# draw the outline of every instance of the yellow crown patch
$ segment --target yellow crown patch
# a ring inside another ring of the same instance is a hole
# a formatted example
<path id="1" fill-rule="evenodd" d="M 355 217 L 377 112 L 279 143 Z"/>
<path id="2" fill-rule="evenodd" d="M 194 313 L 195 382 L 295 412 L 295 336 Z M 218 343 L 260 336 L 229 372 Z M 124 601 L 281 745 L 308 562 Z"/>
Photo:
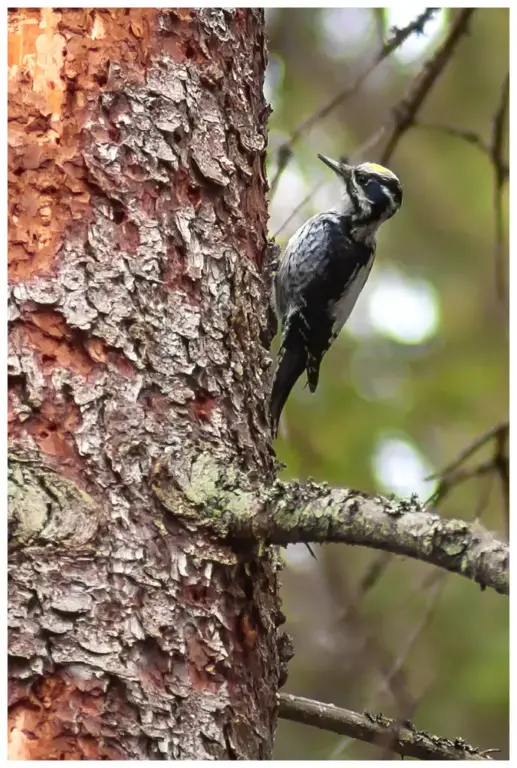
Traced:
<path id="1" fill-rule="evenodd" d="M 374 163 L 365 163 L 364 165 L 369 171 L 383 175 L 393 175 L 390 170 L 378 164 Z"/>

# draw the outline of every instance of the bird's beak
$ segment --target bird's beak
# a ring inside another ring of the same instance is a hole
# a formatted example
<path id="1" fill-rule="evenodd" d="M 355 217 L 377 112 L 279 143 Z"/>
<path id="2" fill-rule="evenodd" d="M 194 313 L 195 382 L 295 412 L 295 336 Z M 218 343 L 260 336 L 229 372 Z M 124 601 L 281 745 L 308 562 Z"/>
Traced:
<path id="1" fill-rule="evenodd" d="M 336 173 L 341 176 L 345 175 L 347 170 L 351 167 L 341 162 L 336 161 L 324 155 L 318 154 L 318 158 Z"/>

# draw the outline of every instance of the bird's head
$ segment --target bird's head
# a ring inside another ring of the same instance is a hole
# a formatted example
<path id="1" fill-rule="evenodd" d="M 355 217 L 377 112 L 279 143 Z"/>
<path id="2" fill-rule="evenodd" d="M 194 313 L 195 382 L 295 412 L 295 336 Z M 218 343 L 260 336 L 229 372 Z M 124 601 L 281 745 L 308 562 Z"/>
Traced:
<path id="1" fill-rule="evenodd" d="M 346 189 L 345 206 L 345 211 L 353 216 L 353 227 L 375 230 L 385 221 L 393 216 L 402 204 L 403 192 L 401 183 L 396 175 L 388 169 L 378 164 L 366 162 L 358 165 L 350 165 L 343 161 L 336 161 L 318 153 L 319 158 L 343 180 Z"/>

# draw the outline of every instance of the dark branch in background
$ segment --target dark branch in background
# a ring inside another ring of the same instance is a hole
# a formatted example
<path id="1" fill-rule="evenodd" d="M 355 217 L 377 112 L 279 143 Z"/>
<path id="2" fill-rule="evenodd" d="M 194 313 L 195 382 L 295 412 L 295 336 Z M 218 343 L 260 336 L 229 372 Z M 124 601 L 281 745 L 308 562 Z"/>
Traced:
<path id="1" fill-rule="evenodd" d="M 412 81 L 405 96 L 392 110 L 391 128 L 383 151 L 380 158 L 381 163 L 387 164 L 404 134 L 415 124 L 417 115 L 435 82 L 451 58 L 462 36 L 467 33 L 469 23 L 475 9 L 463 9 L 452 25 L 445 40 Z M 277 185 L 281 174 L 285 169 L 292 153 L 291 148 L 293 142 L 308 125 L 312 125 L 315 120 L 328 115 L 325 107 L 303 123 L 293 134 L 290 140 L 279 148 L 279 154 L 282 153 L 283 166 L 279 159 L 277 172 L 272 184 L 272 192 Z M 381 51 L 389 47 L 388 51 L 357 80 L 350 92 L 345 91 L 340 94 L 343 98 L 354 93 L 379 62 L 395 50 L 411 33 L 406 26 L 399 34 L 404 36 L 396 46 L 393 39 Z M 382 126 L 354 152 L 354 156 L 375 144 L 388 129 L 388 124 Z M 316 190 L 314 188 L 282 225 L 274 236 L 281 232 L 298 211 L 310 200 Z M 425 9 L 430 14 L 423 22 L 420 16 L 413 23 L 411 32 L 415 32 L 414 24 L 422 25 L 431 18 L 436 9 Z M 339 97 L 335 97 L 331 104 Z"/>
<path id="2" fill-rule="evenodd" d="M 390 553 L 383 552 L 371 562 L 359 583 L 356 598 L 356 602 L 363 598 L 378 582 L 388 567 L 392 560 Z"/>
<path id="3" fill-rule="evenodd" d="M 393 671 L 400 672 L 411 650 L 432 621 L 437 605 L 445 584 L 445 573 L 435 574 L 434 582 L 428 602 L 426 610 L 420 620 L 409 635 L 405 647 L 396 660 Z M 412 720 L 422 699 L 425 697 L 425 691 L 408 706 L 399 709 L 395 727 L 398 735 L 408 720 Z M 394 751 L 391 743 L 387 743 L 384 759 L 390 759 L 388 752 Z"/>
<path id="4" fill-rule="evenodd" d="M 482 138 L 479 134 L 473 131 L 463 129 L 438 123 L 419 121 L 414 121 L 414 126 L 420 128 L 443 132 L 444 133 L 462 140 L 476 147 L 487 156 L 491 159 L 492 153 L 492 149 Z M 501 165 L 501 173 L 505 181 L 509 178 L 509 166 L 504 160 Z"/>
<path id="5" fill-rule="evenodd" d="M 495 262 L 497 295 L 501 302 L 507 305 L 505 272 L 504 265 L 504 231 L 503 208 L 503 190 L 507 176 L 504 171 L 503 145 L 509 100 L 509 72 L 505 78 L 502 86 L 500 103 L 493 120 L 490 150 L 494 176 L 494 205 L 495 227 Z"/>
<path id="6" fill-rule="evenodd" d="M 468 480 L 485 476 L 494 472 L 494 461 L 491 459 L 477 465 L 471 469 L 459 468 L 449 473 L 441 478 L 437 489 L 430 498 L 429 503 L 436 506 L 442 502 L 450 493 L 455 487 Z"/>
<path id="7" fill-rule="evenodd" d="M 496 293 L 502 305 L 507 306 L 507 289 L 504 260 L 505 253 L 504 240 L 503 193 L 505 185 L 509 178 L 509 165 L 503 156 L 505 131 L 508 115 L 509 93 L 509 74 L 506 74 L 501 90 L 500 102 L 494 114 L 492 121 L 490 144 L 488 143 L 476 132 L 446 125 L 418 121 L 413 121 L 414 125 L 424 128 L 438 130 L 463 140 L 475 146 L 489 158 L 492 166 L 494 181 L 493 203 L 494 207 L 495 236 L 494 256 Z"/>
<path id="8" fill-rule="evenodd" d="M 411 34 L 422 34 L 425 25 L 439 9 L 427 8 L 412 23 L 401 29 L 394 28 L 390 39 L 385 42 L 373 60 L 357 78 L 351 86 L 341 91 L 326 104 L 315 112 L 295 129 L 288 140 L 278 148 L 277 159 L 277 169 L 270 188 L 270 200 L 274 196 L 281 176 L 288 164 L 292 156 L 292 148 L 296 141 L 316 123 L 331 113 L 334 109 L 356 93 L 364 82 L 377 67 L 382 62 L 406 41 Z"/>
<path id="9" fill-rule="evenodd" d="M 154 470 L 153 487 L 158 498 L 175 516 L 195 518 L 198 525 L 209 527 L 220 537 L 251 543 L 261 542 L 285 546 L 291 543 L 321 543 L 339 542 L 374 548 L 427 562 L 475 581 L 483 588 L 490 587 L 503 594 L 509 593 L 509 549 L 507 544 L 496 539 L 478 524 L 443 518 L 431 512 L 414 497 L 409 501 L 393 500 L 348 489 L 336 489 L 310 481 L 303 483 L 276 481 L 270 489 L 258 490 L 249 477 L 223 462 L 217 463 L 213 456 L 204 453 L 192 459 L 184 457 L 185 465 L 181 472 L 169 465 L 166 456 Z M 190 506 L 178 500 L 179 496 L 188 500 Z"/>
<path id="10" fill-rule="evenodd" d="M 451 58 L 460 40 L 468 31 L 468 26 L 475 9 L 463 9 L 454 21 L 445 40 L 435 53 L 426 63 L 423 68 L 410 84 L 407 94 L 392 110 L 393 118 L 393 126 L 389 137 L 380 159 L 380 163 L 388 163 L 403 135 L 414 125 L 415 119 L 424 101 L 427 97 L 438 78 Z"/>
<path id="11" fill-rule="evenodd" d="M 436 505 L 442 501 L 456 486 L 467 480 L 493 473 L 498 474 L 501 480 L 504 499 L 507 512 L 509 512 L 509 461 L 507 451 L 509 432 L 509 422 L 503 422 L 492 427 L 479 436 L 460 453 L 453 462 L 440 472 L 430 476 L 428 480 L 439 480 L 438 488 L 428 501 L 429 504 Z M 464 464 L 479 450 L 490 442 L 494 440 L 494 453 L 491 459 L 486 460 L 470 468 L 465 468 Z"/>
<path id="12" fill-rule="evenodd" d="M 506 433 L 500 432 L 496 438 L 496 449 L 493 462 L 498 473 L 501 481 L 502 490 L 506 513 L 506 532 L 509 537 L 509 517 L 510 509 L 509 486 L 509 464 L 508 451 L 509 429 Z"/>
<path id="13" fill-rule="evenodd" d="M 418 587 L 418 591 L 431 587 L 433 590 L 424 615 L 409 635 L 405 644 L 392 664 L 377 690 L 371 695 L 365 708 L 369 710 L 377 707 L 378 698 L 383 688 L 394 695 L 393 683 L 400 680 L 403 673 L 403 667 L 412 649 L 431 621 L 439 597 L 444 584 L 444 573 L 433 571 L 430 576 L 426 576 Z M 413 718 L 423 695 L 416 698 L 407 692 L 402 696 L 394 696 L 396 706 L 400 715 L 395 723 L 403 725 L 406 720 Z M 352 741 L 352 737 L 348 737 L 338 743 L 331 754 L 330 759 L 343 759 L 344 753 Z M 387 748 L 392 751 L 392 745 L 388 743 Z"/>
<path id="14" fill-rule="evenodd" d="M 509 422 L 503 422 L 492 427 L 486 430 L 483 434 L 479 436 L 465 448 L 461 452 L 454 461 L 449 464 L 446 468 L 439 473 L 429 477 L 428 480 L 442 478 L 460 467 L 468 459 L 491 440 L 501 435 L 508 436 L 509 430 Z"/>
<path id="15" fill-rule="evenodd" d="M 279 716 L 284 719 L 308 725 L 347 736 L 372 744 L 383 746 L 390 742 L 390 749 L 400 755 L 426 760 L 490 760 L 489 754 L 492 750 L 480 751 L 470 746 L 461 738 L 451 740 L 433 735 L 423 731 L 417 731 L 409 720 L 400 727 L 396 722 L 381 715 L 368 712 L 362 714 L 300 697 L 282 693 L 279 697 Z"/>

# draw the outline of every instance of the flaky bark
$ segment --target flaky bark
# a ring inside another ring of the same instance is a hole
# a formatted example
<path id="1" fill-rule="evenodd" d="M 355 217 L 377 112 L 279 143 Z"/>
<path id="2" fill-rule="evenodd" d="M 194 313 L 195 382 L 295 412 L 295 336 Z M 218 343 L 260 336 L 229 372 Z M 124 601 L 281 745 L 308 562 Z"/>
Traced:
<path id="1" fill-rule="evenodd" d="M 264 403 L 269 342 L 266 315 L 266 290 L 261 274 L 266 243 L 265 159 L 267 110 L 261 93 L 264 70 L 263 13 L 255 10 L 14 10 L 9 15 L 10 343 L 9 417 L 13 458 L 10 468 L 11 529 L 10 576 L 10 746 L 12 758 L 112 758 L 145 759 L 268 758 L 271 752 L 283 647 L 276 625 L 280 623 L 275 555 L 238 551 L 190 522 L 186 527 L 157 500 L 150 483 L 155 463 L 166 453 L 172 464 L 185 453 L 206 450 L 268 482 L 273 473 Z"/>

